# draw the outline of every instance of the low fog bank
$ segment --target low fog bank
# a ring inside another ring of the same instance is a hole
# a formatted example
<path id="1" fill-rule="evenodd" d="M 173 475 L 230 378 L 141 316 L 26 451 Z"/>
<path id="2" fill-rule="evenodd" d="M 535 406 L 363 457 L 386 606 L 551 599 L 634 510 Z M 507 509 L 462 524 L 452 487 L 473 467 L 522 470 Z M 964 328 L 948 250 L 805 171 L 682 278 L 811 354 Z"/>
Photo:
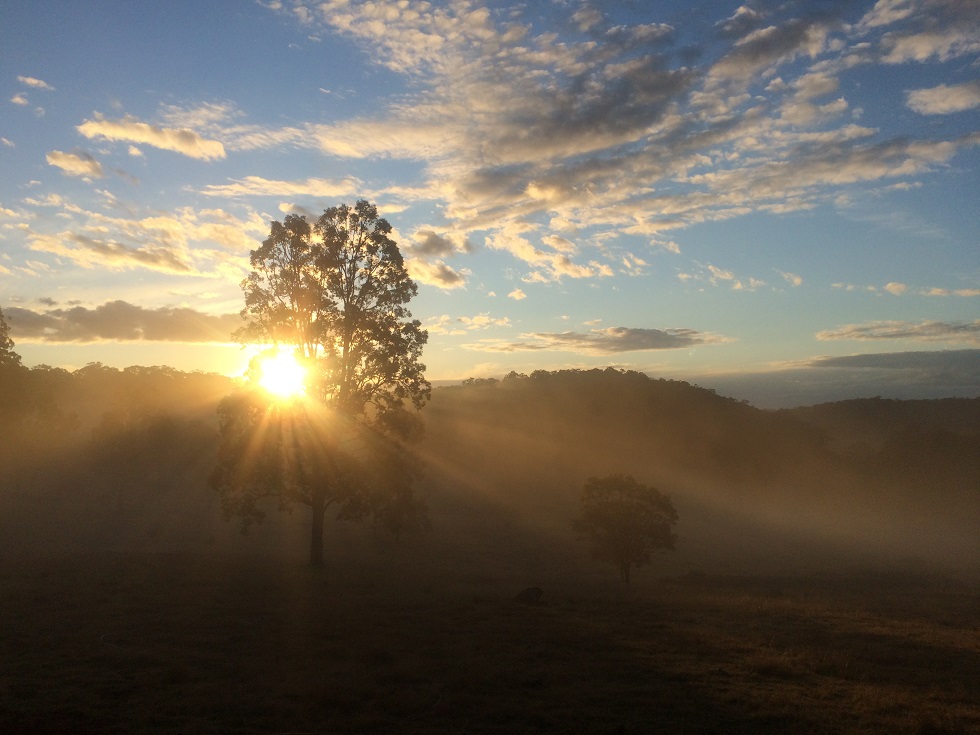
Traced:
<path id="1" fill-rule="evenodd" d="M 905 569 L 980 576 L 980 541 L 975 532 L 980 516 L 980 441 L 980 399 L 925 401 L 858 400 L 786 411 L 765 411 L 683 382 L 651 379 L 639 373 L 592 370 L 510 376 L 500 381 L 474 381 L 436 391 L 426 411 L 428 431 L 425 442 L 435 484 L 461 504 L 478 500 L 508 517 L 513 525 L 542 534 L 551 548 L 582 555 L 568 531 L 585 478 L 625 472 L 672 495 L 679 514 L 677 550 L 660 554 L 653 564 L 661 572 L 789 573 Z"/>
<path id="2" fill-rule="evenodd" d="M 747 401 L 756 407 L 769 409 L 792 408 L 848 399 L 879 397 L 901 400 L 929 400 L 953 397 L 974 398 L 980 396 L 980 350 L 976 349 L 946 350 L 855 354 L 814 358 L 797 366 L 752 373 L 715 374 L 689 377 L 692 382 L 712 387 L 720 394 Z"/>
<path id="3" fill-rule="evenodd" d="M 980 398 L 933 401 L 856 400 L 783 411 L 762 410 L 689 384 L 609 369 L 520 375 L 437 388 L 423 414 L 427 431 L 418 448 L 427 470 L 419 489 L 428 506 L 432 530 L 396 546 L 369 525 L 334 522 L 327 527 L 327 565 L 380 557 L 434 571 L 547 585 L 551 577 L 615 578 L 615 571 L 595 564 L 570 529 L 586 478 L 624 472 L 671 495 L 679 513 L 677 550 L 658 554 L 648 575 L 851 573 L 871 569 L 944 574 L 980 579 L 980 455 Z M 218 446 L 215 406 L 233 384 L 220 376 L 181 373 L 165 368 L 114 369 L 91 366 L 75 373 L 46 369 L 23 370 L 16 387 L 7 380 L 0 389 L 3 442 L 0 448 L 0 553 L 15 554 L 110 550 L 269 555 L 303 562 L 308 544 L 308 508 L 281 515 L 271 503 L 267 522 L 243 537 L 236 522 L 223 521 L 219 499 L 207 484 Z"/>

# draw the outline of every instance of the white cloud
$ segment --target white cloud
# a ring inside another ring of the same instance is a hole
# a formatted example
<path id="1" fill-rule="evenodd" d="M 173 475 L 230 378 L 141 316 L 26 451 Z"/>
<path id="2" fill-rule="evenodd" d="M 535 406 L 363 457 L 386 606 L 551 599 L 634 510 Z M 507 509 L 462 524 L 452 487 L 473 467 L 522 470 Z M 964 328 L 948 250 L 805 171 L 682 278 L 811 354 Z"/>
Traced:
<path id="1" fill-rule="evenodd" d="M 488 313 L 484 313 L 471 317 L 463 316 L 459 317 L 457 321 L 465 326 L 465 329 L 469 331 L 485 329 L 492 327 L 505 327 L 510 325 L 510 319 L 506 317 L 493 318 Z"/>
<path id="2" fill-rule="evenodd" d="M 10 100 L 11 103 L 21 106 L 25 106 L 29 104 L 29 100 L 23 95 L 17 92 Z"/>
<path id="3" fill-rule="evenodd" d="M 610 236 L 645 234 L 762 211 L 778 214 L 815 208 L 853 184 L 888 179 L 901 184 L 948 161 L 973 140 L 900 140 L 840 118 L 855 111 L 836 78 L 840 71 L 916 45 L 908 38 L 927 31 L 949 40 L 948 49 L 962 49 L 972 30 L 954 15 L 908 3 L 882 0 L 854 26 L 846 27 L 831 14 L 808 13 L 802 4 L 741 7 L 714 25 L 722 51 L 680 64 L 671 56 L 672 28 L 655 24 L 616 25 L 590 4 L 575 4 L 567 13 L 570 21 L 587 29 L 580 39 L 536 32 L 529 13 L 503 15 L 462 3 L 365 3 L 331 0 L 305 3 L 304 21 L 323 31 L 347 35 L 388 68 L 409 78 L 414 92 L 391 103 L 382 116 L 277 130 L 248 129 L 225 103 L 208 130 L 230 147 L 242 147 L 247 136 L 258 145 L 300 145 L 345 158 L 394 158 L 424 161 L 427 183 L 400 197 L 434 201 L 457 231 L 488 230 L 487 247 L 505 250 L 529 265 L 528 282 L 595 277 L 609 272 L 610 265 L 587 250 L 605 247 L 598 240 L 573 234 L 599 227 Z M 560 235 L 535 236 L 513 225 L 535 221 L 561 222 Z M 866 37 L 848 46 L 842 33 Z M 760 280 L 747 278 L 741 287 L 756 288 Z"/>
<path id="4" fill-rule="evenodd" d="M 70 261 L 82 268 L 122 271 L 139 269 L 188 276 L 223 279 L 233 283 L 238 283 L 248 267 L 248 254 L 267 232 L 268 223 L 254 213 L 244 218 L 235 217 L 221 210 L 196 210 L 184 208 L 168 214 L 153 213 L 146 216 L 111 216 L 98 211 L 87 211 L 67 201 L 50 196 L 34 204 L 61 208 L 56 217 L 69 223 L 64 230 L 39 232 L 29 228 L 26 233 L 28 248 L 38 252 L 45 252 Z M 115 209 L 116 199 L 108 192 L 99 192 L 107 195 L 109 205 Z"/>
<path id="5" fill-rule="evenodd" d="M 204 138 L 189 128 L 164 128 L 148 124 L 130 116 L 114 121 L 97 116 L 94 120 L 88 120 L 77 127 L 78 132 L 87 138 L 94 139 L 98 138 L 115 141 L 125 141 L 148 145 L 161 149 L 176 152 L 197 159 L 206 160 L 225 159 L 225 149 L 221 142 Z"/>
<path id="6" fill-rule="evenodd" d="M 887 63 L 896 64 L 912 61 L 925 62 L 935 57 L 939 61 L 943 61 L 980 51 L 980 35 L 975 28 L 955 27 L 938 31 L 926 31 L 910 35 L 898 36 L 891 39 L 891 48 L 882 60 Z"/>
<path id="7" fill-rule="evenodd" d="M 20 83 L 33 88 L 42 90 L 53 91 L 54 87 L 37 78 L 24 76 L 18 76 L 17 78 Z"/>
<path id="8" fill-rule="evenodd" d="M 72 153 L 66 153 L 56 150 L 46 154 L 46 160 L 49 164 L 60 168 L 66 175 L 93 178 L 102 178 L 104 174 L 101 164 L 92 156 L 86 152 Z"/>
<path id="9" fill-rule="evenodd" d="M 980 319 L 970 322 L 957 322 L 925 321 L 917 323 L 904 321 L 875 321 L 862 324 L 853 324 L 819 332 L 815 337 L 819 340 L 909 340 L 923 342 L 944 342 L 952 344 L 961 344 L 980 345 Z"/>
<path id="10" fill-rule="evenodd" d="M 942 84 L 932 88 L 911 90 L 906 93 L 907 104 L 909 108 L 923 115 L 941 115 L 970 110 L 980 106 L 980 82 L 970 82 L 962 84 L 949 86 Z"/>
<path id="11" fill-rule="evenodd" d="M 528 297 L 525 292 L 518 287 L 507 294 L 507 297 L 519 301 L 523 300 Z"/>
<path id="12" fill-rule="evenodd" d="M 893 295 L 898 296 L 902 295 L 907 291 L 907 287 L 905 284 L 896 282 L 889 282 L 883 287 L 885 291 Z"/>
<path id="13" fill-rule="evenodd" d="M 860 33 L 864 33 L 874 28 L 892 24 L 905 19 L 912 15 L 915 9 L 915 0 L 878 0 L 874 6 L 858 23 L 855 28 Z"/>
<path id="14" fill-rule="evenodd" d="M 229 197 L 244 196 L 295 196 L 328 197 L 350 196 L 359 189 L 359 183 L 352 179 L 338 180 L 333 181 L 319 178 L 310 178 L 299 181 L 271 180 L 256 176 L 248 176 L 243 179 L 233 181 L 233 183 L 221 185 L 208 185 L 201 190 L 202 194 L 209 196 Z"/>
<path id="15" fill-rule="evenodd" d="M 537 333 L 523 334 L 517 341 L 495 340 L 488 339 L 465 345 L 466 349 L 495 352 L 556 351 L 595 355 L 608 355 L 626 352 L 684 348 L 705 344 L 714 344 L 730 341 L 723 337 L 687 329 L 645 329 L 621 327 L 610 327 L 586 332 Z"/>

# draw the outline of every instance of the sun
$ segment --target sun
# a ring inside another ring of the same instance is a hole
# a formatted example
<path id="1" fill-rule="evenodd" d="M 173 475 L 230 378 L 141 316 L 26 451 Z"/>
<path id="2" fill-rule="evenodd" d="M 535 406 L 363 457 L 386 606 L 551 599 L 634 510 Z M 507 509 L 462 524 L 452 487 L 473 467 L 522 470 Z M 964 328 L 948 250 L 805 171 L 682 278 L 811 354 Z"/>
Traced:
<path id="1" fill-rule="evenodd" d="M 293 398 L 305 393 L 306 369 L 297 361 L 293 352 L 279 351 L 260 361 L 260 374 L 259 383 L 262 388 L 280 398 Z"/>

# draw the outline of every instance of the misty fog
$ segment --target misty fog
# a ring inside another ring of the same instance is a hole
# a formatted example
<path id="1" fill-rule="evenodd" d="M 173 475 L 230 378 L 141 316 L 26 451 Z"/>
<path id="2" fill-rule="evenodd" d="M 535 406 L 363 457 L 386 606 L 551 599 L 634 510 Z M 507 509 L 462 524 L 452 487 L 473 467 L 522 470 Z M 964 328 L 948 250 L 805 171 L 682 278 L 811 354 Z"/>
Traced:
<path id="1" fill-rule="evenodd" d="M 408 549 L 395 554 L 405 564 L 455 564 L 462 572 L 546 583 L 551 578 L 609 574 L 590 559 L 570 528 L 587 477 L 626 473 L 671 495 L 679 513 L 677 550 L 656 555 L 648 575 L 703 573 L 769 574 L 854 571 L 876 569 L 933 572 L 974 578 L 980 575 L 980 454 L 980 398 L 927 401 L 857 400 L 786 410 L 762 410 L 690 384 L 610 369 L 516 375 L 437 388 L 422 414 L 426 430 L 417 449 L 426 467 L 420 489 L 431 523 L 430 530 L 400 542 Z M 0 543 L 5 552 L 40 554 L 62 551 L 131 550 L 250 554 L 302 559 L 308 521 L 305 507 L 281 514 L 271 502 L 266 522 L 242 536 L 237 523 L 224 521 L 217 496 L 207 483 L 218 445 L 215 404 L 234 387 L 227 377 L 155 367 L 118 370 L 94 364 L 73 372 L 43 366 L 9 372 L 0 386 L 3 436 L 0 448 Z M 336 521 L 327 525 L 328 565 L 342 563 L 332 555 L 382 555 L 394 543 L 369 526 Z"/>

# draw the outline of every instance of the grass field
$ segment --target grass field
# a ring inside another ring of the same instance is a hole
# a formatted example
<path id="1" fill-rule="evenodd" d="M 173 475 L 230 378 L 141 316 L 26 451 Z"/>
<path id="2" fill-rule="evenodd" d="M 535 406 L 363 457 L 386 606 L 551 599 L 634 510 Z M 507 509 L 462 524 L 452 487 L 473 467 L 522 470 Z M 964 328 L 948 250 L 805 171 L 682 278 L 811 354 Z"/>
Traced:
<path id="1" fill-rule="evenodd" d="M 941 580 L 886 577 L 813 578 L 687 577 L 658 580 L 649 572 L 628 596 L 615 586 L 566 578 L 545 583 L 541 603 L 527 606 L 513 600 L 524 581 L 450 566 L 418 571 L 405 562 L 361 559 L 315 571 L 296 563 L 234 557 L 131 553 L 0 559 L 0 732 L 7 733 L 536 733 L 980 733 L 980 589 Z"/>

